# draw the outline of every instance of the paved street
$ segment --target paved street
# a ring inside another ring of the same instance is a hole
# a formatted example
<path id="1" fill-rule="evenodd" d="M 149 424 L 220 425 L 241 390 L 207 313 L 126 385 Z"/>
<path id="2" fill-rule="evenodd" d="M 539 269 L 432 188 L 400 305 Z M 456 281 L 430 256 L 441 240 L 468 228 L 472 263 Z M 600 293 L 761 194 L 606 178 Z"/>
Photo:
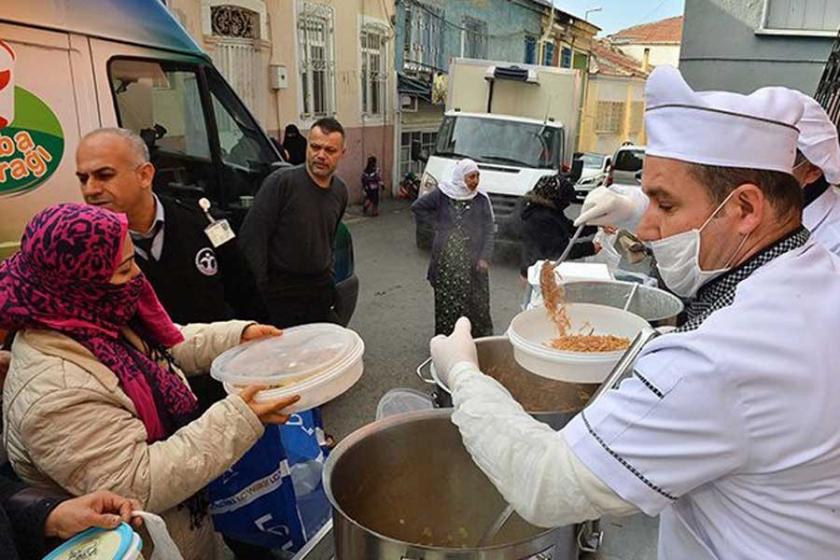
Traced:
<path id="1" fill-rule="evenodd" d="M 360 334 L 366 343 L 365 373 L 361 380 L 345 395 L 323 407 L 326 430 L 339 438 L 374 420 L 378 401 L 391 388 L 408 387 L 428 391 L 428 386 L 419 381 L 414 372 L 417 366 L 428 357 L 428 342 L 433 333 L 434 320 L 432 291 L 425 277 L 429 254 L 415 247 L 413 217 L 405 202 L 386 200 L 379 218 L 361 217 L 359 207 L 351 207 L 346 221 L 353 235 L 357 273 L 361 284 L 358 306 L 350 326 Z M 642 515 L 631 518 L 601 522 L 605 532 L 604 551 L 599 557 L 604 560 L 655 560 L 656 521 Z M 518 262 L 508 259 L 495 263 L 491 269 L 491 307 L 496 334 L 502 334 L 518 310 L 522 291 L 518 274 Z M 577 213 L 578 206 L 570 211 Z"/>

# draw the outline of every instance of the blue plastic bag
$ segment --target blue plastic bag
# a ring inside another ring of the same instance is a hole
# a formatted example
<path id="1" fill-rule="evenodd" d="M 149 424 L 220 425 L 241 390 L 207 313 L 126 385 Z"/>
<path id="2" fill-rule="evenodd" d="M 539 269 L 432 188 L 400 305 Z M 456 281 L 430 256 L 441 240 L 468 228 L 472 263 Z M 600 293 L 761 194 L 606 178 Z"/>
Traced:
<path id="1" fill-rule="evenodd" d="M 304 545 L 306 540 L 298 511 L 289 463 L 281 441 L 280 428 L 276 426 L 267 426 L 264 434 L 242 458 L 221 476 L 209 485 L 210 512 L 217 531 L 236 540 L 267 548 L 297 551 Z"/>
<path id="2" fill-rule="evenodd" d="M 328 455 L 320 412 L 318 408 L 291 415 L 289 421 L 281 427 L 280 432 L 288 460 L 299 513 L 306 540 L 310 539 L 331 517 L 331 507 L 323 486 L 322 475 L 324 463 Z"/>

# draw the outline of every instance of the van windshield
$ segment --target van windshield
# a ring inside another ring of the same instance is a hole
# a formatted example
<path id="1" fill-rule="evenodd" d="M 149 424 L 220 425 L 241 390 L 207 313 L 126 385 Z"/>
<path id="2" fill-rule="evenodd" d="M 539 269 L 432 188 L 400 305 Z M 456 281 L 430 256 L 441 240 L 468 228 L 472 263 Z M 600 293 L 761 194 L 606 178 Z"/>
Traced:
<path id="1" fill-rule="evenodd" d="M 155 189 L 193 198 L 205 196 L 227 207 L 238 204 L 243 196 L 252 196 L 258 189 L 264 178 L 280 160 L 280 156 L 238 97 L 213 67 L 181 62 L 116 57 L 109 62 L 109 75 L 120 125 L 138 133 L 148 145 L 152 162 L 156 166 Z"/>
<path id="2" fill-rule="evenodd" d="M 461 116 L 448 116 L 444 120 L 439 133 L 436 146 L 435 155 L 463 158 L 468 157 L 478 162 L 507 164 L 521 167 L 557 169 L 560 165 L 563 146 L 563 129 L 535 124 L 498 119 Z"/>

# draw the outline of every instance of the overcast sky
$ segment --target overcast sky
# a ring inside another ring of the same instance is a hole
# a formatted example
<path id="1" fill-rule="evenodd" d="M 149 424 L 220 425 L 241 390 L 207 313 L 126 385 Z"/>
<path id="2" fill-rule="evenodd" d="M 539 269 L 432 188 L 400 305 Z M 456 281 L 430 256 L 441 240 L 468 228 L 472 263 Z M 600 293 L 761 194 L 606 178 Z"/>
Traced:
<path id="1" fill-rule="evenodd" d="M 589 13 L 588 20 L 603 29 L 598 36 L 605 36 L 625 28 L 683 14 L 684 10 L 684 0 L 554 0 L 555 6 L 583 19 L 586 11 L 600 6 L 602 11 Z"/>

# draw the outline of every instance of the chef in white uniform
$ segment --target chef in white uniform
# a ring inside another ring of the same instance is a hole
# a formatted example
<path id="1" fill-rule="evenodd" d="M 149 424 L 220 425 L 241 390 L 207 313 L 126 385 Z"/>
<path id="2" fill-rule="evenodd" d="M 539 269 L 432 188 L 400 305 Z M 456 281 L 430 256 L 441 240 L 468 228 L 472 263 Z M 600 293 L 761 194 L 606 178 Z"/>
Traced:
<path id="1" fill-rule="evenodd" d="M 675 68 L 657 67 L 646 85 L 648 150 L 641 184 L 651 201 L 640 223 L 639 236 L 652 243 L 665 282 L 694 297 L 687 324 L 650 342 L 636 361 L 634 375 L 595 401 L 558 433 L 528 416 L 500 383 L 480 373 L 467 319 L 462 319 L 451 336 L 433 338 L 431 349 L 437 371 L 453 390 L 454 420 L 473 459 L 523 518 L 542 526 L 559 526 L 612 514 L 660 514 L 659 560 L 840 558 L 840 343 L 840 260 L 812 240 L 800 223 L 801 189 L 792 175 L 802 103 L 792 92 L 778 89 L 751 95 L 693 92 Z"/>
<path id="2" fill-rule="evenodd" d="M 800 132 L 797 142 L 798 152 L 792 172 L 804 189 L 803 225 L 811 232 L 812 238 L 821 243 L 832 253 L 840 255 L 840 191 L 837 187 L 840 182 L 840 150 L 837 128 L 817 101 L 803 93 L 796 91 L 805 107 L 802 116 L 796 125 Z M 574 224 L 609 225 L 635 231 L 649 203 L 649 199 L 640 188 L 617 185 L 609 188 L 601 187 L 592 191 L 584 201 L 581 212 Z"/>
<path id="3" fill-rule="evenodd" d="M 834 254 L 840 255 L 840 192 L 836 186 L 840 181 L 840 146 L 837 129 L 819 103 L 811 97 L 800 93 L 804 108 L 803 116 L 797 125 L 800 130 L 798 145 L 798 152 L 793 173 L 804 189 L 805 205 L 803 211 L 803 223 L 811 233 L 812 237 Z"/>

